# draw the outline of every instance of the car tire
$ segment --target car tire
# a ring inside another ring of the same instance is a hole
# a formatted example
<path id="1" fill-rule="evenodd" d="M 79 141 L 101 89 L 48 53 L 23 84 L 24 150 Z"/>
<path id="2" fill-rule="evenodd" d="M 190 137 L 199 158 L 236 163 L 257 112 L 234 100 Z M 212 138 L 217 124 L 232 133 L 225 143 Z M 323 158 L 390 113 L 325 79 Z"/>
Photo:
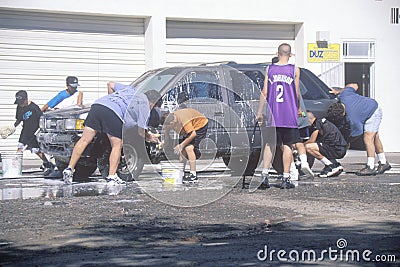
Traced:
<path id="1" fill-rule="evenodd" d="M 78 162 L 78 163 L 75 167 L 75 171 L 73 177 L 74 181 L 84 181 L 88 178 L 96 171 L 97 167 L 97 165 L 91 162 Z M 62 161 L 56 160 L 55 161 L 56 165 L 58 169 L 61 173 L 68 165 L 69 164 Z"/>
<path id="2" fill-rule="evenodd" d="M 78 163 L 75 168 L 74 177 L 74 181 L 82 181 L 86 180 L 96 171 L 97 167 L 97 165 L 93 163 L 83 165 Z"/>
<path id="3" fill-rule="evenodd" d="M 141 173 L 143 169 L 144 165 L 144 161 L 142 157 L 140 157 L 135 148 L 126 146 L 125 145 L 123 154 L 121 156 L 120 163 L 117 172 L 119 177 L 125 181 L 133 181 L 137 179 Z"/>
<path id="4" fill-rule="evenodd" d="M 75 166 L 75 170 L 73 178 L 74 181 L 84 181 L 88 178 L 96 171 L 97 167 L 97 165 L 91 162 L 77 162 L 79 163 Z M 58 169 L 61 173 L 62 175 L 62 171 L 69 165 L 63 161 L 55 159 L 55 163 Z"/>
<path id="5" fill-rule="evenodd" d="M 63 162 L 65 161 L 58 160 L 56 157 L 55 162 L 55 164 L 59 171 L 62 172 L 68 165 L 68 163 Z"/>
<path id="6" fill-rule="evenodd" d="M 117 171 L 118 176 L 125 181 L 132 181 L 136 179 L 140 175 L 142 171 L 144 166 L 144 162 L 143 158 L 138 155 L 137 151 L 134 147 L 125 145 L 121 156 L 119 165 Z M 97 159 L 97 165 L 100 172 L 103 178 L 107 177 L 109 173 L 109 154 L 104 154 Z"/>
<path id="7" fill-rule="evenodd" d="M 230 168 L 233 173 L 237 175 L 242 175 L 249 176 L 254 175 L 255 170 L 257 167 L 259 162 L 261 150 L 259 149 L 254 149 L 250 154 L 248 158 L 244 156 L 235 157 L 231 157 L 230 155 L 222 157 L 224 164 L 229 168 Z M 244 165 L 247 160 L 247 166 L 244 166 Z"/>

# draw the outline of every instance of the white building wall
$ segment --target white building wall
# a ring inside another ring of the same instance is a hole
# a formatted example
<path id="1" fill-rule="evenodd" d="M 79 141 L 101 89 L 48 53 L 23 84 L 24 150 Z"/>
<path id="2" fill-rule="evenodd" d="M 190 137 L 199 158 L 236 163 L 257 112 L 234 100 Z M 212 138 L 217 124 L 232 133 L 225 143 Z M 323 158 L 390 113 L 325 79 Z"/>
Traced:
<path id="1" fill-rule="evenodd" d="M 94 2 L 87 0 L 54 0 L 50 1 L 44 0 L 29 1 L 23 0 L 0 0 L 0 7 L 68 13 L 87 13 L 116 16 L 125 15 L 149 18 L 146 30 L 145 42 L 146 56 L 146 68 L 159 67 L 166 63 L 165 32 L 165 20 L 169 19 L 232 22 L 270 23 L 288 22 L 299 25 L 295 42 L 296 64 L 308 68 L 318 75 L 321 71 L 320 63 L 307 63 L 307 43 L 315 43 L 317 31 L 330 31 L 330 43 L 341 43 L 345 40 L 371 40 L 376 42 L 374 85 L 375 90 L 373 94 L 384 110 L 384 117 L 381 127 L 381 135 L 386 151 L 400 151 L 400 143 L 397 137 L 398 110 L 396 101 L 400 98 L 400 92 L 398 85 L 400 54 L 398 50 L 398 44 L 400 40 L 400 25 L 390 25 L 390 7 L 400 7 L 400 0 L 344 0 L 330 1 L 308 0 L 249 0 L 245 1 L 227 0 L 204 0 L 200 1 L 180 0 L 149 0 L 144 2 L 136 0 L 98 0 Z"/>

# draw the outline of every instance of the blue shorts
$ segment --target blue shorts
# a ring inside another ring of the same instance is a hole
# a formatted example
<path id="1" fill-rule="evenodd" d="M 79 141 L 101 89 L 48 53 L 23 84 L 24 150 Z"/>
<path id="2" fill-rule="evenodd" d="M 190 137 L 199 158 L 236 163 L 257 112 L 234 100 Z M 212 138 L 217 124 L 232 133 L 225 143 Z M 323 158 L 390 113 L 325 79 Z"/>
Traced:
<path id="1" fill-rule="evenodd" d="M 365 122 L 364 127 L 364 132 L 377 132 L 379 131 L 379 127 L 382 119 L 383 111 L 382 113 L 382 109 L 379 105 L 378 107 L 370 118 Z"/>

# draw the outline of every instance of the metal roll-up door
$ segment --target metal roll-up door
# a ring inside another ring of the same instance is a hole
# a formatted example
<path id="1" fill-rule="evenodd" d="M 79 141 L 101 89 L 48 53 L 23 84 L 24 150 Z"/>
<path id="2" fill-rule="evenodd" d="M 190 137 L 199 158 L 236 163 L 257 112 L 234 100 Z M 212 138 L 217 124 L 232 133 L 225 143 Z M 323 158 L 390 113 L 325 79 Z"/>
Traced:
<path id="1" fill-rule="evenodd" d="M 167 23 L 167 64 L 171 66 L 187 63 L 198 63 L 228 61 L 235 61 L 239 63 L 246 63 L 269 62 L 276 52 L 280 43 L 287 42 L 294 48 L 295 30 L 295 24 L 260 24 L 238 23 L 200 22 L 168 20 Z"/>
<path id="2" fill-rule="evenodd" d="M 16 105 L 13 104 L 15 93 L 22 88 L 27 91 L 30 99 L 41 107 L 61 90 L 65 88 L 65 78 L 69 75 L 78 76 L 80 85 L 79 90 L 83 91 L 83 103 L 90 103 L 107 93 L 106 83 L 111 80 L 126 83 L 130 83 L 145 71 L 144 26 L 144 18 L 118 17 L 34 12 L 0 9 L 0 106 L 1 126 L 12 124 L 15 120 Z M 0 151 L 15 151 L 20 129 L 7 140 L 0 140 Z"/>

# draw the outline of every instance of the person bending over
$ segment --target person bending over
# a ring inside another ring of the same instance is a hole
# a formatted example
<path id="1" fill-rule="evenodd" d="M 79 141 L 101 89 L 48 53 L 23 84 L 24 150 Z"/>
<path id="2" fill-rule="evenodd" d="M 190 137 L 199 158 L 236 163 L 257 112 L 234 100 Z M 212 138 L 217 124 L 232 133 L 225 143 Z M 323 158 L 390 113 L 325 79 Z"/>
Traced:
<path id="1" fill-rule="evenodd" d="M 208 119 L 203 114 L 196 110 L 191 108 L 186 108 L 175 111 L 169 114 L 165 121 L 165 144 L 168 145 L 171 141 L 168 133 L 171 129 L 180 135 L 180 143 L 174 147 L 174 152 L 180 156 L 180 160 L 183 161 L 188 160 L 190 167 L 190 173 L 188 176 L 184 175 L 183 182 L 186 183 L 193 183 L 198 181 L 196 170 L 196 161 L 201 155 L 199 144 L 206 136 L 208 125 Z"/>

